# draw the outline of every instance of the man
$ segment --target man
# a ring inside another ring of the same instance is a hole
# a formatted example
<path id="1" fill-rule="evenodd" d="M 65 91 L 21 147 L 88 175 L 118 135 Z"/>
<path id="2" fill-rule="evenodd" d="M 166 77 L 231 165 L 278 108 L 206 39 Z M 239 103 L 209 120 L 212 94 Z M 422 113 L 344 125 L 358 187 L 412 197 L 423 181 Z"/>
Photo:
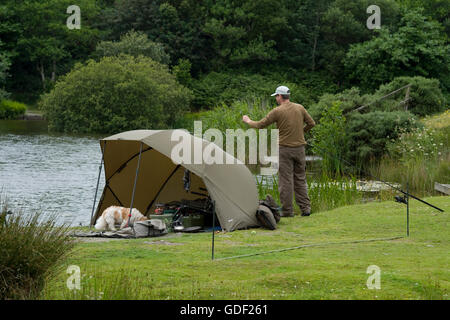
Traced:
<path id="1" fill-rule="evenodd" d="M 307 193 L 305 148 L 306 142 L 303 134 L 310 130 L 315 126 L 315 122 L 302 105 L 290 102 L 290 90 L 285 86 L 280 86 L 272 96 L 276 96 L 276 101 L 279 106 L 270 111 L 265 118 L 260 121 L 253 121 L 246 115 L 243 116 L 243 121 L 251 127 L 259 129 L 264 128 L 275 122 L 279 131 L 279 190 L 283 217 L 293 217 L 293 194 L 295 191 L 295 199 L 302 212 L 302 216 L 309 216 L 311 212 L 311 207 L 310 200 Z"/>

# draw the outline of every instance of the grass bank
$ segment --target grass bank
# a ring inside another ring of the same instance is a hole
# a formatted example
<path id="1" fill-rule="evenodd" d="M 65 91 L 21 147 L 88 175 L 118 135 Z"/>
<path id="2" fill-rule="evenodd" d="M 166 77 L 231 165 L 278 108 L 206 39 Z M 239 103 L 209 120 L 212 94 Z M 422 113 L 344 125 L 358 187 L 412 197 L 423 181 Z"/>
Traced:
<path id="1" fill-rule="evenodd" d="M 81 290 L 69 291 L 65 285 L 69 275 L 64 272 L 47 284 L 40 299 L 448 299 L 450 272 L 448 268 L 449 264 L 450 237 L 448 229 L 450 202 L 448 197 L 433 197 L 426 200 L 444 209 L 445 213 L 440 213 L 416 201 L 411 201 L 411 237 L 390 241 L 327 245 L 237 259 L 211 261 L 211 234 L 184 234 L 150 239 L 79 242 L 66 265 L 78 265 L 81 270 Z M 216 259 L 314 243 L 338 242 L 405 235 L 405 206 L 391 201 L 353 205 L 316 213 L 309 217 L 283 218 L 276 231 L 258 229 L 237 231 L 232 233 L 217 233 L 216 238 Z M 381 290 L 367 290 L 366 282 L 369 276 L 366 272 L 369 265 L 377 265 L 381 270 Z"/>
<path id="2" fill-rule="evenodd" d="M 417 195 L 424 196 L 439 195 L 434 189 L 435 182 L 442 183 L 448 183 L 450 180 L 450 109 L 442 113 L 420 119 L 425 127 L 402 133 L 397 139 L 388 142 L 387 147 L 387 152 L 381 160 L 370 169 L 371 174 L 387 181 L 400 183 L 404 186 L 408 183 L 411 191 Z"/>

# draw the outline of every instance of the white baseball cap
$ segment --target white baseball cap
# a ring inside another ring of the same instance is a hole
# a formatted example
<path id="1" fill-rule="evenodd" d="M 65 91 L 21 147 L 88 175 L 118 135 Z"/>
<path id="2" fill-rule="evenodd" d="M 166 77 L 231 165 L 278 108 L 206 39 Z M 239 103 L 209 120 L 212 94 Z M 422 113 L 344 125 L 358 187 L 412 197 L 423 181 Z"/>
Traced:
<path id="1" fill-rule="evenodd" d="M 282 95 L 290 95 L 290 89 L 288 87 L 284 86 L 279 86 L 276 90 L 271 96 L 275 96 L 279 94 Z"/>

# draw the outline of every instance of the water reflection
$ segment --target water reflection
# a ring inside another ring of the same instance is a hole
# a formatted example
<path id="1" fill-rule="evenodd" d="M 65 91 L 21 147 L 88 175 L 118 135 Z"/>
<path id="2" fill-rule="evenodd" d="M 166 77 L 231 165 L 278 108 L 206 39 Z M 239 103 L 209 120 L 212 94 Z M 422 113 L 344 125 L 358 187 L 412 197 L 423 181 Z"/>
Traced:
<path id="1" fill-rule="evenodd" d="M 11 207 L 16 210 L 20 208 L 27 212 L 40 211 L 59 214 L 60 221 L 74 225 L 87 225 L 89 222 L 97 179 L 99 165 L 101 158 L 101 153 L 98 141 L 99 136 L 79 136 L 56 134 L 48 134 L 46 123 L 42 121 L 0 121 L 0 188 L 8 197 L 8 201 Z M 105 181 L 102 175 L 101 187 Z"/>

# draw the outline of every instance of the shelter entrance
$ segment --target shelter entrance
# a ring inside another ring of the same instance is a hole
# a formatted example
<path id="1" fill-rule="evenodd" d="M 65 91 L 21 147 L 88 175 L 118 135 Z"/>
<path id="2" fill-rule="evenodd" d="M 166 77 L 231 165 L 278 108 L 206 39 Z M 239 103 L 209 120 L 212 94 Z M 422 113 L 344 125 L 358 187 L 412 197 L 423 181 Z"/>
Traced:
<path id="1" fill-rule="evenodd" d="M 141 213 L 150 218 L 160 215 L 165 217 L 176 214 L 176 207 L 184 206 L 181 215 L 194 214 L 197 207 L 197 218 L 203 226 L 212 222 L 212 214 L 207 216 L 207 209 L 210 199 L 208 191 L 203 181 L 199 176 L 180 165 L 174 164 L 171 159 L 149 146 L 143 144 L 141 151 L 141 141 L 103 141 L 102 146 L 105 174 L 105 187 L 95 214 L 91 223 L 95 222 L 96 218 L 107 208 L 113 205 L 137 208 Z M 199 214 L 205 215 L 202 219 L 198 219 Z M 134 189 L 134 198 L 131 194 Z"/>

